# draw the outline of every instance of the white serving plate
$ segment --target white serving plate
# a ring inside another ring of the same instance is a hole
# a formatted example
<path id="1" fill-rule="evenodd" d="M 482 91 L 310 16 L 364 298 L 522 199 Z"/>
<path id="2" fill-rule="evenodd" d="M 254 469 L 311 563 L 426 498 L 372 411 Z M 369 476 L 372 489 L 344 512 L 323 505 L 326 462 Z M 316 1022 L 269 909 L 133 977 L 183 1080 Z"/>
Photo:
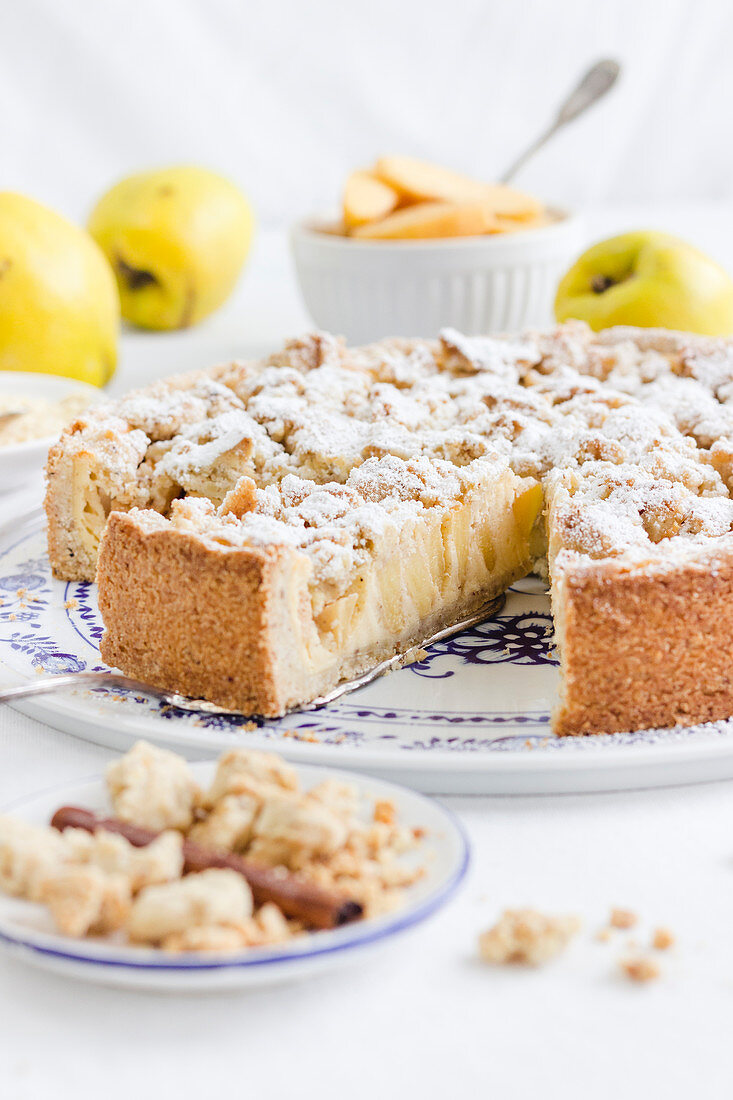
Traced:
<path id="1" fill-rule="evenodd" d="M 72 939 L 56 932 L 48 912 L 41 906 L 0 894 L 0 946 L 24 962 L 68 976 L 102 984 L 165 991 L 206 991 L 263 986 L 296 980 L 360 960 L 368 951 L 391 944 L 394 938 L 431 916 L 453 896 L 465 875 L 469 860 L 468 841 L 454 816 L 435 802 L 396 785 L 326 768 L 300 764 L 297 769 L 304 788 L 330 778 L 358 784 L 363 797 L 392 800 L 403 823 L 426 830 L 425 842 L 410 857 L 426 868 L 424 876 L 406 892 L 407 904 L 395 913 L 294 940 L 283 946 L 244 950 L 233 954 L 205 953 L 174 955 L 152 948 L 130 947 L 111 938 Z M 80 783 L 58 786 L 3 809 L 35 824 L 48 824 L 53 812 L 62 805 L 76 805 L 108 814 L 109 804 L 101 776 Z M 215 762 L 192 764 L 195 779 L 204 787 L 212 780 Z"/>
<path id="2" fill-rule="evenodd" d="M 345 237 L 318 229 L 325 221 L 313 219 L 296 224 L 291 233 L 291 247 L 301 292 L 311 317 L 321 329 L 345 335 L 352 345 L 398 335 L 435 337 L 442 327 L 453 326 L 468 336 L 548 325 L 558 282 L 576 257 L 584 240 L 580 216 L 556 210 L 557 220 L 548 225 L 504 234 L 471 237 L 416 240 L 368 240 Z"/>
<path id="3" fill-rule="evenodd" d="M 513 587 L 502 614 L 431 648 L 425 660 L 395 672 L 319 711 L 297 713 L 256 726 L 241 716 L 185 714 L 148 697 L 118 690 L 69 692 L 16 703 L 18 709 L 62 731 L 99 744 L 125 750 L 140 737 L 182 751 L 191 758 L 208 758 L 238 743 L 278 751 L 290 759 L 343 767 L 401 781 L 423 791 L 448 794 L 514 794 L 598 791 L 664 785 L 733 777 L 733 723 L 717 723 L 691 730 L 649 731 L 598 737 L 555 738 L 548 724 L 557 689 L 557 665 L 552 649 L 550 606 L 541 584 L 532 578 Z M 54 581 L 49 571 L 43 526 L 39 517 L 0 531 L 0 677 L 3 684 L 17 683 L 39 675 L 103 668 L 97 647 L 102 631 L 94 584 Z"/>
<path id="4" fill-rule="evenodd" d="M 104 395 L 98 388 L 77 380 L 45 373 L 0 371 L 0 395 L 36 396 L 51 400 L 59 400 L 73 393 L 84 393 L 88 395 L 90 404 L 101 400 Z M 49 448 L 58 436 L 52 435 L 7 446 L 0 446 L 0 498 L 4 493 L 14 491 L 40 475 L 46 463 Z"/>

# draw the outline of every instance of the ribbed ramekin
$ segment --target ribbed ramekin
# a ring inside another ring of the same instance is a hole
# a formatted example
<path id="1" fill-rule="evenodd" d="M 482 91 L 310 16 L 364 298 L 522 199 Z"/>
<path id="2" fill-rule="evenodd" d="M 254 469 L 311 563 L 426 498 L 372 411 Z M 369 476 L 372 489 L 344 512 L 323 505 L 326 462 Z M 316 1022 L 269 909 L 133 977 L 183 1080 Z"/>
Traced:
<path id="1" fill-rule="evenodd" d="M 407 241 L 358 240 L 319 230 L 315 221 L 299 223 L 292 231 L 291 242 L 300 288 L 309 313 L 319 328 L 346 336 L 351 343 L 364 343 L 390 336 L 434 336 L 443 326 L 452 326 L 468 334 L 508 331 L 550 323 L 556 285 L 583 245 L 580 217 L 557 211 L 558 220 L 546 226 L 503 235 Z"/>

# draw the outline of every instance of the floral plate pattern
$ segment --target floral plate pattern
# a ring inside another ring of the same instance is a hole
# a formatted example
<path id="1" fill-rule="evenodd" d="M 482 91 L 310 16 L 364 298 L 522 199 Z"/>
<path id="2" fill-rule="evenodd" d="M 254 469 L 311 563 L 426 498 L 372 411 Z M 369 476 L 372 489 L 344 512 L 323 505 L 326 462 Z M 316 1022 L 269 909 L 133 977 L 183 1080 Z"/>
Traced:
<path id="1" fill-rule="evenodd" d="M 448 794 L 602 789 L 733 775 L 733 742 L 728 723 L 715 723 L 695 730 L 649 731 L 581 739 L 554 738 L 548 725 L 558 680 L 549 601 L 540 582 L 530 577 L 511 589 L 501 614 L 430 648 L 425 657 L 322 709 L 255 723 L 245 717 L 213 714 L 191 715 L 149 697 L 116 689 L 64 693 L 18 704 L 18 708 L 60 729 L 98 743 L 124 748 L 140 736 L 184 750 L 191 756 L 209 756 L 242 741 L 316 763 L 336 764 L 404 780 L 419 788 Z M 38 675 L 103 669 L 98 646 L 103 629 L 93 584 L 55 581 L 50 574 L 41 522 L 36 518 L 0 539 L 0 671 L 4 683 L 13 683 Z"/>

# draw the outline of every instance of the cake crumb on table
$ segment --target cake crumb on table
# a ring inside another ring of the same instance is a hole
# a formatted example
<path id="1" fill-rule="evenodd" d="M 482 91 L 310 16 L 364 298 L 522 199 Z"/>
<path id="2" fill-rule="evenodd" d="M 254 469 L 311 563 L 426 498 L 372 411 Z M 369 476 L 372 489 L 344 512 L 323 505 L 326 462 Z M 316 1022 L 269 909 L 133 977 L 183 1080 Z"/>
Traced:
<path id="1" fill-rule="evenodd" d="M 655 950 L 666 950 L 673 946 L 675 942 L 675 938 L 672 932 L 667 927 L 660 927 L 654 930 L 652 941 L 652 945 Z"/>
<path id="2" fill-rule="evenodd" d="M 481 934 L 479 938 L 479 952 L 483 961 L 494 964 L 517 964 L 533 966 L 541 965 L 560 954 L 580 928 L 580 919 L 574 915 L 548 916 L 532 909 L 506 909 L 496 924 Z"/>
<path id="3" fill-rule="evenodd" d="M 638 921 L 638 916 L 633 911 L 615 907 L 612 908 L 609 920 L 609 927 L 620 929 L 629 929 L 635 926 Z"/>
<path id="4" fill-rule="evenodd" d="M 661 973 L 658 964 L 653 959 L 643 956 L 637 956 L 621 959 L 619 964 L 622 971 L 629 980 L 639 983 L 645 983 L 659 978 Z"/>

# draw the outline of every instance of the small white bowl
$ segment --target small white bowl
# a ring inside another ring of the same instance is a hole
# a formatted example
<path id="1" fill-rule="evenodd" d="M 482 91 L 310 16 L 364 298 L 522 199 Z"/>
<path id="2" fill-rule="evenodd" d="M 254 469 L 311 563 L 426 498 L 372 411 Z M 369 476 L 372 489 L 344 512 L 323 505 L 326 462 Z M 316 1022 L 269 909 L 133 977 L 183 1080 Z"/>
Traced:
<path id="1" fill-rule="evenodd" d="M 390 241 L 353 239 L 320 229 L 316 221 L 301 222 L 292 230 L 291 243 L 300 287 L 307 307 L 316 325 L 325 330 L 343 335 L 352 343 L 360 344 L 392 336 L 434 336 L 447 325 L 469 334 L 509 331 L 549 324 L 557 283 L 577 255 L 583 240 L 580 217 L 553 209 L 557 220 L 550 225 L 501 235 L 444 239 Z"/>
<path id="2" fill-rule="evenodd" d="M 96 387 L 80 381 L 66 377 L 36 372 L 22 372 L 0 371 L 0 396 L 16 395 L 20 398 L 37 397 L 52 400 L 60 400 L 74 393 L 88 394 L 90 404 L 101 401 L 105 395 Z M 23 487 L 40 474 L 46 463 L 49 448 L 58 436 L 53 435 L 4 446 L 0 445 L 0 496 Z"/>

